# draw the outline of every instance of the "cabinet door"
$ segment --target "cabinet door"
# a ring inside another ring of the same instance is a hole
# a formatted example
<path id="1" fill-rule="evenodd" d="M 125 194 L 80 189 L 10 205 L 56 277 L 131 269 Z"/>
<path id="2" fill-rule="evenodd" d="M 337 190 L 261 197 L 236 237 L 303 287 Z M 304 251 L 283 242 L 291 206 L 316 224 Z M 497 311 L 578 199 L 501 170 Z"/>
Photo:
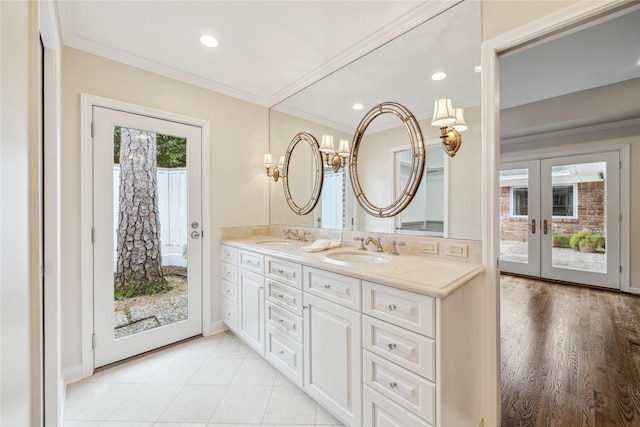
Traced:
<path id="1" fill-rule="evenodd" d="M 260 354 L 264 356 L 264 280 L 261 276 L 239 269 L 239 294 L 238 298 L 239 318 L 238 324 L 239 334 L 246 342 Z"/>
<path id="2" fill-rule="evenodd" d="M 306 293 L 303 297 L 305 307 L 304 314 L 304 353 L 304 386 L 307 392 L 348 426 L 361 426 L 361 314 L 357 312 Z"/>

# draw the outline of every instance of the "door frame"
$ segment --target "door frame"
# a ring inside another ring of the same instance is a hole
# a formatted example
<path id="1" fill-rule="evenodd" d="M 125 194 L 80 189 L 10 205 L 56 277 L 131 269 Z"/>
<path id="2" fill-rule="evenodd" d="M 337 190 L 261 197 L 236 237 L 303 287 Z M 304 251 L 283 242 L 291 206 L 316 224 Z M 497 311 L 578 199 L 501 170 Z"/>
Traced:
<path id="1" fill-rule="evenodd" d="M 93 107 L 102 107 L 179 123 L 201 128 L 202 134 L 202 248 L 202 333 L 205 337 L 211 333 L 211 245 L 212 241 L 210 195 L 210 126 L 207 120 L 200 119 L 88 94 L 82 92 L 81 97 L 81 252 L 81 293 L 82 331 L 81 338 L 82 360 L 82 379 L 92 376 L 94 369 L 94 355 L 92 335 L 94 330 L 93 253 L 92 233 L 93 219 L 93 149 L 91 124 Z"/>
<path id="2" fill-rule="evenodd" d="M 481 81 L 482 163 L 482 222 L 483 266 L 485 266 L 485 283 L 482 300 L 484 333 L 483 340 L 485 347 L 483 351 L 484 380 L 485 388 L 484 401 L 485 425 L 499 425 L 501 417 L 500 323 L 499 242 L 500 223 L 499 214 L 500 120 L 500 86 L 498 56 L 503 52 L 550 34 L 568 29 L 573 25 L 605 13 L 609 13 L 622 6 L 629 5 L 625 0 L 613 0 L 605 2 L 581 1 L 496 36 L 481 43 Z M 628 233 L 629 229 L 622 228 L 620 233 Z M 624 283 L 628 291 L 628 274 Z M 622 181 L 629 177 L 623 174 Z M 622 202 L 628 204 L 628 199 Z"/>

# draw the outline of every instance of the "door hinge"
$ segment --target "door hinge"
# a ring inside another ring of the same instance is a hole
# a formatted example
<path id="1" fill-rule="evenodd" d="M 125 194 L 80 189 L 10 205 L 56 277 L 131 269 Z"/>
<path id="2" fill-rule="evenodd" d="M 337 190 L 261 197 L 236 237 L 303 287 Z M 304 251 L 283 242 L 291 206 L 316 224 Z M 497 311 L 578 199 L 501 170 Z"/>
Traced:
<path id="1" fill-rule="evenodd" d="M 94 332 L 92 335 L 92 349 L 95 349 L 96 347 L 96 336 Z"/>
<path id="2" fill-rule="evenodd" d="M 95 137 L 95 126 L 93 120 L 91 123 L 91 136 L 92 138 Z"/>
<path id="3" fill-rule="evenodd" d="M 623 269 L 621 265 L 619 267 L 619 272 L 622 273 L 623 271 Z"/>
<path id="4" fill-rule="evenodd" d="M 95 229 L 93 226 L 91 229 L 91 240 L 92 244 L 95 243 Z"/>

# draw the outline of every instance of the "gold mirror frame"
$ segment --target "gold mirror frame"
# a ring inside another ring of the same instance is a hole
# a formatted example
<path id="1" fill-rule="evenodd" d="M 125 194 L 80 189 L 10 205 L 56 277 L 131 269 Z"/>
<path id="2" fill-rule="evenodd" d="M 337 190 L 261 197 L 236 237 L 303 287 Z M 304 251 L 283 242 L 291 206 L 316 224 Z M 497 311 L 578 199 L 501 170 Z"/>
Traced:
<path id="1" fill-rule="evenodd" d="M 322 157 L 317 140 L 313 135 L 303 132 L 299 132 L 291 141 L 287 149 L 284 162 L 283 174 L 281 178 L 283 181 L 283 187 L 285 198 L 292 211 L 299 215 L 305 215 L 312 212 L 319 200 L 323 184 L 324 175 Z M 298 206 L 292 197 L 289 186 L 288 177 L 290 158 L 295 146 L 302 141 L 306 141 L 310 145 L 313 157 L 315 170 L 314 175 L 313 190 L 309 201 L 302 207 Z"/>
<path id="2" fill-rule="evenodd" d="M 425 165 L 425 147 L 421 130 L 416 119 L 408 109 L 400 104 L 392 102 L 384 102 L 371 109 L 362 119 L 354 135 L 349 164 L 349 176 L 356 199 L 362 208 L 370 215 L 381 218 L 389 218 L 397 215 L 405 209 L 411 201 L 420 185 Z M 399 197 L 387 207 L 376 207 L 366 196 L 363 191 L 360 182 L 357 169 L 358 153 L 362 139 L 367 128 L 373 120 L 383 114 L 390 114 L 397 116 L 404 124 L 409 135 L 412 153 L 412 160 L 410 173 L 406 184 Z"/>

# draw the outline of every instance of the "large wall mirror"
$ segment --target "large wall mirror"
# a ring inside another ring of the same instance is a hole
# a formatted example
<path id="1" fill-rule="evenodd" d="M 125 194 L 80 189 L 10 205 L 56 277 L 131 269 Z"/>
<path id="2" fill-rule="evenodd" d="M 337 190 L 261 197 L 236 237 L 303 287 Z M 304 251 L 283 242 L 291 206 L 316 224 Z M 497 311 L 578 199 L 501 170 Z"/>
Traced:
<path id="1" fill-rule="evenodd" d="M 466 0 L 454 6 L 276 105 L 270 110 L 270 151 L 276 156 L 284 154 L 291 139 L 300 132 L 308 132 L 320 141 L 323 134 L 333 135 L 333 140 L 348 139 L 352 144 L 356 128 L 367 111 L 382 102 L 395 102 L 407 108 L 418 119 L 426 147 L 426 165 L 417 194 L 401 214 L 390 218 L 376 218 L 366 213 L 355 200 L 349 180 L 348 166 L 336 172 L 325 166 L 323 191 L 316 207 L 309 215 L 299 216 L 289 209 L 279 182 L 270 182 L 270 223 L 278 225 L 292 225 L 373 232 L 389 232 L 481 240 L 481 186 L 480 83 L 480 2 Z M 369 126 L 359 153 L 358 168 L 361 183 L 370 199 L 381 203 L 396 199 L 406 180 L 407 151 L 410 143 L 405 126 L 389 113 L 387 118 L 382 116 Z M 439 128 L 431 126 L 434 101 L 443 97 L 451 97 L 456 106 L 464 107 L 468 129 L 463 135 L 463 145 L 453 159 L 443 155 Z M 437 81 L 430 78 L 437 72 L 446 72 L 446 78 Z M 310 183 L 314 173 L 312 163 L 307 161 L 308 179 Z M 354 104 L 363 105 L 362 109 L 353 109 Z"/>

